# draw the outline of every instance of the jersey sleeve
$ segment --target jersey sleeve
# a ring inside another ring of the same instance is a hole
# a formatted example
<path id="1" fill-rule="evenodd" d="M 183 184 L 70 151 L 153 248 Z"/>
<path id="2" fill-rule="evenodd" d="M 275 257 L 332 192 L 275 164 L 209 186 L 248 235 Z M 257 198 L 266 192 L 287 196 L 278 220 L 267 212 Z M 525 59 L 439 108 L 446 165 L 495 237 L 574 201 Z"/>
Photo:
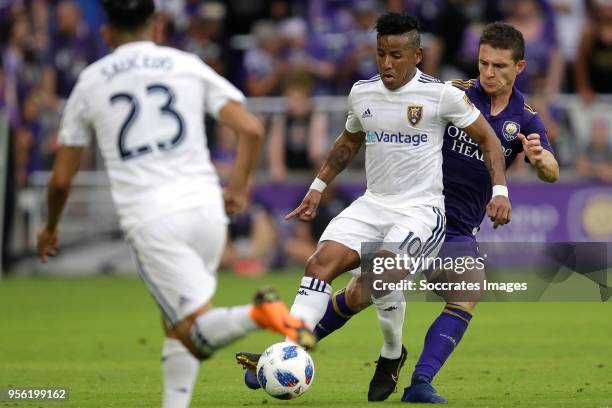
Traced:
<path id="1" fill-rule="evenodd" d="M 451 122 L 456 126 L 460 128 L 464 128 L 472 124 L 477 119 L 480 114 L 480 112 L 469 99 L 465 92 L 455 87 L 449 82 L 444 84 L 440 99 L 439 112 L 440 119 L 445 122 Z"/>
<path id="2" fill-rule="evenodd" d="M 352 97 L 352 90 L 348 97 L 348 113 L 345 128 L 349 133 L 356 133 L 364 130 L 359 119 L 355 114 L 353 110 Z"/>
<path id="3" fill-rule="evenodd" d="M 243 93 L 239 90 L 226 79 L 217 74 L 212 68 L 202 63 L 201 66 L 204 74 L 206 90 L 205 99 L 205 110 L 216 119 L 219 117 L 219 112 L 224 105 L 231 101 L 235 101 L 243 104 L 246 99 Z"/>
<path id="4" fill-rule="evenodd" d="M 540 138 L 540 142 L 543 148 L 554 154 L 554 150 L 551 145 L 549 140 L 546 128 L 540 115 L 536 113 L 528 122 L 526 128 L 522 129 L 522 133 L 526 136 L 535 133 L 539 134 Z M 525 162 L 529 163 L 527 156 L 525 156 Z M 521 146 L 522 149 L 522 143 Z"/>
<path id="5" fill-rule="evenodd" d="M 88 144 L 93 133 L 93 128 L 90 122 L 88 109 L 85 97 L 86 94 L 81 83 L 77 82 L 68 100 L 61 120 L 58 138 L 60 145 L 69 146 L 84 146 Z"/>

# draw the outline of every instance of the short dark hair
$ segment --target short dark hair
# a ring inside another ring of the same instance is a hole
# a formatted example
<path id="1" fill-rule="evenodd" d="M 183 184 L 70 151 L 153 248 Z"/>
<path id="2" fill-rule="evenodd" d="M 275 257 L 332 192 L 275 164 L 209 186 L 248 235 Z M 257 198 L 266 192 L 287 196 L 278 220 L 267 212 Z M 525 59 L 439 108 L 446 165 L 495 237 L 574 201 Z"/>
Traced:
<path id="1" fill-rule="evenodd" d="M 142 29 L 146 24 L 155 11 L 155 7 L 154 0 L 102 0 L 102 4 L 108 19 L 108 22 L 111 27 L 124 31 L 133 32 Z"/>
<path id="2" fill-rule="evenodd" d="M 401 35 L 408 34 L 413 46 L 420 47 L 420 34 L 419 36 L 420 25 L 417 18 L 407 13 L 387 12 L 378 17 L 376 24 L 377 37 L 389 35 Z"/>
<path id="3" fill-rule="evenodd" d="M 522 33 L 512 26 L 506 23 L 500 22 L 496 22 L 486 25 L 480 39 L 479 45 L 487 44 L 496 49 L 511 50 L 514 63 L 524 59 L 525 51 L 525 42 Z"/>

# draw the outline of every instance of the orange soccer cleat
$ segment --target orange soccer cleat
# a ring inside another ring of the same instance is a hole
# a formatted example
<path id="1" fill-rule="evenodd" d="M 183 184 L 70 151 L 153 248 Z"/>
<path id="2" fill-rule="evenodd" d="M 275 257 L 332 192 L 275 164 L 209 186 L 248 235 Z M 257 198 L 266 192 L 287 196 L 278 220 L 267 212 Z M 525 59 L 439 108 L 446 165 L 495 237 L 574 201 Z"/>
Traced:
<path id="1" fill-rule="evenodd" d="M 260 327 L 274 331 L 285 336 L 302 347 L 308 350 L 313 349 L 316 343 L 316 339 L 312 331 L 308 329 L 302 320 L 291 315 L 289 311 L 274 288 L 270 287 L 267 287 L 257 290 L 251 311 L 251 317 Z"/>

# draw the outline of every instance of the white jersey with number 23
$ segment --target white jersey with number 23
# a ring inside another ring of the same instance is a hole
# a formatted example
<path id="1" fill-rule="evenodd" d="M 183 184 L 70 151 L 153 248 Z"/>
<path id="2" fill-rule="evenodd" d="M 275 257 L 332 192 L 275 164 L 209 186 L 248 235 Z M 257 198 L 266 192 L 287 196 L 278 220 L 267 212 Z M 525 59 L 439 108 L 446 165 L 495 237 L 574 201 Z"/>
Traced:
<path id="1" fill-rule="evenodd" d="M 194 55 L 171 48 L 158 46 L 151 42 L 131 42 L 120 46 L 110 54 L 88 67 L 82 72 L 66 105 L 59 135 L 60 144 L 66 146 L 83 146 L 89 143 L 90 135 L 95 135 L 109 175 L 112 194 L 123 230 L 129 231 L 165 214 L 208 204 L 222 205 L 221 191 L 218 179 L 210 158 L 204 124 L 205 112 L 216 118 L 221 108 L 229 101 L 244 102 L 243 94 Z"/>

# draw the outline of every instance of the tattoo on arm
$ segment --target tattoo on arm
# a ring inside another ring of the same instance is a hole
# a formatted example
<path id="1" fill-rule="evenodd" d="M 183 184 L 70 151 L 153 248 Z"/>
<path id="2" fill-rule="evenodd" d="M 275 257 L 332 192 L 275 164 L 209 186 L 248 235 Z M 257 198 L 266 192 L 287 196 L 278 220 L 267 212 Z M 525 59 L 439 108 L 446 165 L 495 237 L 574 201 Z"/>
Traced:
<path id="1" fill-rule="evenodd" d="M 486 149 L 486 151 L 483 151 L 483 157 L 485 165 L 492 179 L 496 178 L 495 177 L 495 170 L 492 164 L 492 156 L 490 150 Z M 485 146 L 481 146 L 481 150 L 483 147 Z"/>
<path id="2" fill-rule="evenodd" d="M 329 165 L 331 169 L 338 173 L 342 171 L 348 164 L 350 160 L 351 156 L 351 150 L 348 146 L 344 145 L 340 145 L 330 153 L 328 160 Z"/>
<path id="3" fill-rule="evenodd" d="M 317 175 L 317 177 L 329 184 L 338 174 L 344 170 L 353 159 L 360 149 L 363 144 L 365 139 L 364 133 L 360 132 L 353 134 L 344 131 L 336 140 L 323 165 Z"/>
<path id="4" fill-rule="evenodd" d="M 501 154 L 494 154 L 492 150 L 488 145 L 486 148 L 486 154 L 483 150 L 483 158 L 487 169 L 490 175 L 492 185 L 498 184 L 503 181 L 505 184 L 505 162 Z M 497 173 L 497 169 L 501 169 L 502 171 L 501 175 Z M 498 176 L 502 177 L 498 181 Z M 482 148 L 485 146 L 481 146 L 481 150 Z"/>

